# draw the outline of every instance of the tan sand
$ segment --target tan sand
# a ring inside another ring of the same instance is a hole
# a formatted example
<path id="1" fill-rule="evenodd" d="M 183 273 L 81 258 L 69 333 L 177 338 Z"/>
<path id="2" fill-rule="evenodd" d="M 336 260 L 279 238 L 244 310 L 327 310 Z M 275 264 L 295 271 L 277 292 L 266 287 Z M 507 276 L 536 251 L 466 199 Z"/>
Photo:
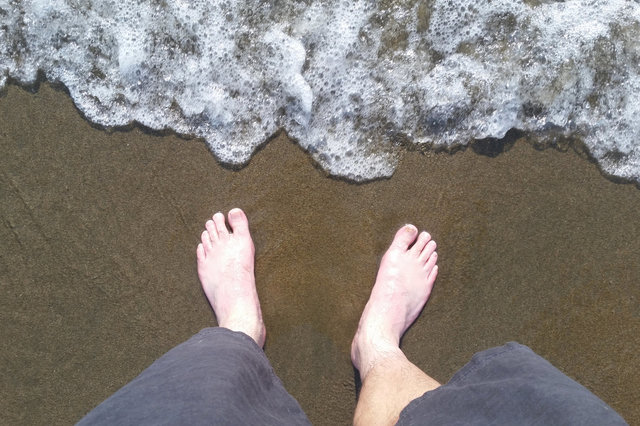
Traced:
<path id="1" fill-rule="evenodd" d="M 430 231 L 439 244 L 440 272 L 431 301 L 402 344 L 410 359 L 434 377 L 444 382 L 477 351 L 514 339 L 529 346 L 612 405 L 629 423 L 640 423 L 640 375 L 636 374 L 640 359 L 640 190 L 634 186 L 614 183 L 602 177 L 595 165 L 572 152 L 536 151 L 525 141 L 518 141 L 511 150 L 492 159 L 468 150 L 454 154 L 406 154 L 393 178 L 360 186 L 326 177 L 300 148 L 281 135 L 273 140 L 240 172 L 221 167 L 200 141 L 148 134 L 138 129 L 108 133 L 93 127 L 79 115 L 66 94 L 43 85 L 35 95 L 11 86 L 0 100 L 0 228 L 1 410 L 5 424 L 56 424 L 76 421 L 166 351 L 214 321 L 196 278 L 194 251 L 204 222 L 213 212 L 239 206 L 248 213 L 257 249 L 257 280 L 268 332 L 266 352 L 289 391 L 297 398 L 315 425 L 349 424 L 355 403 L 354 373 L 348 357 L 349 344 L 376 273 L 377 263 L 397 227 L 408 221 Z"/>

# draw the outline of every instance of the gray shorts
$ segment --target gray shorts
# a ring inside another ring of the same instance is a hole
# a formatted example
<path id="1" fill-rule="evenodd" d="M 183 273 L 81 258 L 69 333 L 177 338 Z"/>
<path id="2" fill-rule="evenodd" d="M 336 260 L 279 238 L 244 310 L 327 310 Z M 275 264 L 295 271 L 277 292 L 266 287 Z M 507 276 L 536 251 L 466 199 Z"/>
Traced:
<path id="1" fill-rule="evenodd" d="M 227 425 L 309 425 L 309 421 L 296 400 L 287 393 L 261 349 L 247 335 L 222 328 L 207 328 L 162 356 L 138 376 L 84 417 L 78 424 L 133 425 L 202 425 L 206 424 Z M 401 412 L 398 425 L 455 425 L 518 424 L 609 425 L 626 424 L 623 419 L 602 401 L 582 386 L 566 376 L 527 347 L 513 342 L 504 346 L 477 353 L 447 384 L 414 400 Z"/>

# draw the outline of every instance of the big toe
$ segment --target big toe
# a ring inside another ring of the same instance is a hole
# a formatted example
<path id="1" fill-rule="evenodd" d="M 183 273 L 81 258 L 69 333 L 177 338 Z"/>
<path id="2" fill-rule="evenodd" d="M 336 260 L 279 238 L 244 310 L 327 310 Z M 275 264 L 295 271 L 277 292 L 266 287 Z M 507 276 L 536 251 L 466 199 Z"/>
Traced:
<path id="1" fill-rule="evenodd" d="M 411 224 L 407 224 L 400 228 L 397 232 L 391 245 L 407 251 L 409 247 L 416 239 L 418 232 L 417 228 Z"/>
<path id="2" fill-rule="evenodd" d="M 242 236 L 249 235 L 249 227 L 248 220 L 245 214 L 242 210 L 238 208 L 234 208 L 228 213 L 229 222 L 234 234 Z"/>

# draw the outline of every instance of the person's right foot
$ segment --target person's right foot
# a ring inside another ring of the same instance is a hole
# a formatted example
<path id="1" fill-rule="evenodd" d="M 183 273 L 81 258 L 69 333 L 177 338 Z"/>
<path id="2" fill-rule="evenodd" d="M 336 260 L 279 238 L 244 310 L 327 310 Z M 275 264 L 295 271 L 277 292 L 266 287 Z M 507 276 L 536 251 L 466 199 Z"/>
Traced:
<path id="1" fill-rule="evenodd" d="M 361 317 L 358 328 L 352 343 L 351 356 L 354 366 L 359 370 L 362 380 L 376 363 L 399 350 L 400 339 L 409 326 L 414 322 L 428 299 L 438 272 L 437 261 L 436 244 L 427 232 L 419 233 L 413 225 L 405 225 L 396 234 L 392 243 L 382 259 L 374 287 Z"/>

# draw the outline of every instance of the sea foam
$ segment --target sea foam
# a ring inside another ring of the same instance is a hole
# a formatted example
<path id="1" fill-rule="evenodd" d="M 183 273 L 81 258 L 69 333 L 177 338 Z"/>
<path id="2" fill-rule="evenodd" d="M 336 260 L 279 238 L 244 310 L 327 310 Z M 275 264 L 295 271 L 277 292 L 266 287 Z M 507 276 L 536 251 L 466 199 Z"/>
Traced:
<path id="1" fill-rule="evenodd" d="M 153 0 L 145 1 L 0 0 L 0 88 L 9 80 L 31 85 L 41 70 L 49 81 L 65 84 L 78 108 L 93 122 L 108 127 L 139 123 L 152 129 L 166 129 L 203 138 L 220 161 L 238 165 L 248 161 L 255 149 L 279 129 L 285 129 L 329 173 L 359 181 L 392 175 L 400 152 L 407 147 L 450 147 L 485 138 L 501 138 L 511 129 L 519 129 L 550 145 L 559 137 L 580 138 L 605 172 L 640 183 L 640 5 L 634 1 L 457 0 L 399 1 L 217 1 Z"/>

